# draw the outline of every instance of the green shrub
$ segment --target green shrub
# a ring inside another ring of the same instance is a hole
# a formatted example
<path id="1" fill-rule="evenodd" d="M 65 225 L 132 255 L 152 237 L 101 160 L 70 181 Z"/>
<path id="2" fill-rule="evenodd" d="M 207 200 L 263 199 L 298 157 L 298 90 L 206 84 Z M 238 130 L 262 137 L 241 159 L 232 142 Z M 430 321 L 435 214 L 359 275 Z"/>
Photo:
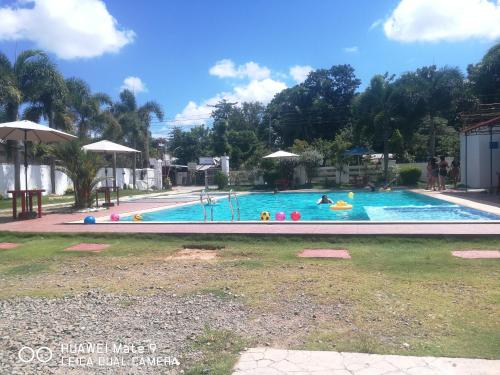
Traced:
<path id="1" fill-rule="evenodd" d="M 215 182 L 218 187 L 219 190 L 225 189 L 228 185 L 228 176 L 222 172 L 220 171 L 218 171 L 215 175 Z"/>
<path id="2" fill-rule="evenodd" d="M 400 170 L 399 173 L 401 180 L 402 185 L 411 186 L 417 185 L 422 173 L 420 169 L 416 167 L 405 167 Z"/>

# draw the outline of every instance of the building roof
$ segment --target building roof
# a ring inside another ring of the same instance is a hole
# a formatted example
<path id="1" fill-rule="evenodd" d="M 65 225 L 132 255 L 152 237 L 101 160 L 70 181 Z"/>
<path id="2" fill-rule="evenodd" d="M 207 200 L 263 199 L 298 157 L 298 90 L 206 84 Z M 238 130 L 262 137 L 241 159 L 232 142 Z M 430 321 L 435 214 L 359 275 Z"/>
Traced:
<path id="1" fill-rule="evenodd" d="M 488 133 L 490 128 L 498 128 L 498 131 L 500 131 L 500 116 L 498 116 L 488 120 L 477 123 L 469 126 L 462 129 L 462 133 L 467 134 L 471 133 L 473 132 L 477 134 L 480 133 Z M 495 129 L 495 133 L 497 132 Z"/>

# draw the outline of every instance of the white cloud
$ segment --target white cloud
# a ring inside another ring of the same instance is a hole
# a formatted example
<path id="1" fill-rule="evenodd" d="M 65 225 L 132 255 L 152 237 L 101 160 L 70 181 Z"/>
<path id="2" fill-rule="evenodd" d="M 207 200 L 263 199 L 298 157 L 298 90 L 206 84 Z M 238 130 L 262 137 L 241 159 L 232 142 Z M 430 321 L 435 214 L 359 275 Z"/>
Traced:
<path id="1" fill-rule="evenodd" d="M 374 21 L 371 25 L 369 29 L 370 31 L 380 26 L 384 23 L 384 20 L 382 19 L 378 19 Z"/>
<path id="2" fill-rule="evenodd" d="M 131 91 L 136 94 L 147 91 L 147 87 L 146 86 L 139 77 L 131 76 L 125 78 L 121 87 L 121 90 L 127 89 Z"/>
<path id="3" fill-rule="evenodd" d="M 210 116 L 213 110 L 213 106 L 224 99 L 230 102 L 236 102 L 240 104 L 244 102 L 259 102 L 266 104 L 270 102 L 277 93 L 287 88 L 286 83 L 278 79 L 274 79 L 270 78 L 271 72 L 267 67 L 263 67 L 254 62 L 250 62 L 237 66 L 230 59 L 222 59 L 209 69 L 209 74 L 221 78 L 231 78 L 246 79 L 248 82 L 235 85 L 231 91 L 226 91 L 218 93 L 211 97 L 198 103 L 194 101 L 189 101 L 182 111 L 176 115 L 174 119 L 168 122 L 167 125 L 174 126 L 186 126 L 201 125 L 210 123 Z M 166 132 L 169 127 L 165 127 L 162 132 Z M 313 68 L 306 67 L 309 71 Z"/>
<path id="4" fill-rule="evenodd" d="M 54 53 L 62 59 L 87 58 L 95 57 L 107 53 L 116 53 L 124 46 L 132 42 L 135 36 L 133 31 L 120 28 L 116 20 L 108 11 L 103 0 L 20 0 L 12 6 L 5 6 L 0 8 L 0 40 L 28 40 L 34 42 L 37 47 Z"/>
<path id="5" fill-rule="evenodd" d="M 183 111 L 175 116 L 175 119 L 168 124 L 178 126 L 186 126 L 206 124 L 213 110 L 213 106 L 224 99 L 230 102 L 237 102 L 241 104 L 243 102 L 259 102 L 266 104 L 270 102 L 276 94 L 288 87 L 284 82 L 268 78 L 260 80 L 251 80 L 248 84 L 235 86 L 232 92 L 221 92 L 206 100 L 198 104 L 193 101 L 189 101 Z"/>
<path id="6" fill-rule="evenodd" d="M 384 24 L 385 35 L 391 39 L 404 42 L 414 42 L 418 41 L 431 42 L 444 40 L 449 41 L 463 40 L 471 38 L 493 40 L 500 37 L 500 0 L 495 1 L 481 0 L 401 0 Z"/>
<path id="7" fill-rule="evenodd" d="M 271 71 L 266 67 L 262 67 L 258 64 L 252 61 L 246 63 L 237 67 L 233 61 L 229 59 L 223 59 L 216 62 L 214 66 L 209 69 L 209 73 L 214 76 L 221 78 L 246 78 L 259 80 L 260 79 L 264 79 L 270 77 Z"/>
<path id="8" fill-rule="evenodd" d="M 302 66 L 298 65 L 295 65 L 289 69 L 289 73 L 296 83 L 301 83 L 306 80 L 309 74 L 313 69 L 311 66 L 307 65 Z"/>
<path id="9" fill-rule="evenodd" d="M 343 48 L 344 52 L 349 53 L 357 53 L 359 50 L 360 49 L 356 46 L 350 46 L 352 47 L 347 47 Z"/>

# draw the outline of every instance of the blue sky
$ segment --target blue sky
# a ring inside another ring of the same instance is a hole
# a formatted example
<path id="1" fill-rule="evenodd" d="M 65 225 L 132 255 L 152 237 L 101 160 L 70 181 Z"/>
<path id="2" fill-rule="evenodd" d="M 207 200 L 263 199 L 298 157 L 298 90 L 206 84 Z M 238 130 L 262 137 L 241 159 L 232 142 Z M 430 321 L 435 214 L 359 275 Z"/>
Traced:
<path id="1" fill-rule="evenodd" d="M 299 81 L 310 68 L 327 68 L 335 64 L 350 63 L 365 86 L 374 74 L 388 72 L 396 74 L 430 64 L 458 66 L 465 71 L 467 64 L 477 62 L 500 36 L 500 3 L 495 0 L 355 0 L 351 1 L 315 0 L 216 0 L 212 1 L 194 0 L 145 0 L 140 2 L 129 0 L 66 0 L 63 9 L 60 0 L 38 0 L 21 3 L 0 0 L 0 50 L 12 58 L 18 50 L 36 47 L 47 49 L 65 76 L 78 76 L 88 81 L 93 90 L 106 92 L 116 97 L 125 81 L 135 88 L 139 102 L 154 99 L 163 105 L 167 118 L 179 118 L 178 126 L 204 122 L 210 110 L 208 106 L 224 96 L 236 101 L 249 100 L 269 101 L 276 92 Z M 169 128 L 159 124 L 154 127 L 154 133 L 164 133 Z M 32 20 L 36 21 L 37 26 L 25 27 Z"/>

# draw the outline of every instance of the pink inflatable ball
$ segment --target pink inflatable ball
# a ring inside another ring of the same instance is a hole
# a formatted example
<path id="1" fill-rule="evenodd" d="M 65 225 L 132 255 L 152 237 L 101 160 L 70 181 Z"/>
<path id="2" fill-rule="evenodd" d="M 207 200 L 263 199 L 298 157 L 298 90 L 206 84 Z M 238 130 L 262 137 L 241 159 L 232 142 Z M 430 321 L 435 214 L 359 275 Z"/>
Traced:
<path id="1" fill-rule="evenodd" d="M 284 212 L 277 212 L 275 215 L 275 219 L 278 221 L 284 221 L 286 218 L 286 216 Z"/>
<path id="2" fill-rule="evenodd" d="M 301 216 L 301 214 L 299 212 L 295 211 L 291 213 L 291 219 L 294 221 L 296 221 L 300 220 Z"/>
<path id="3" fill-rule="evenodd" d="M 110 215 L 110 220 L 116 222 L 120 220 L 120 215 L 118 214 L 114 213 Z"/>

